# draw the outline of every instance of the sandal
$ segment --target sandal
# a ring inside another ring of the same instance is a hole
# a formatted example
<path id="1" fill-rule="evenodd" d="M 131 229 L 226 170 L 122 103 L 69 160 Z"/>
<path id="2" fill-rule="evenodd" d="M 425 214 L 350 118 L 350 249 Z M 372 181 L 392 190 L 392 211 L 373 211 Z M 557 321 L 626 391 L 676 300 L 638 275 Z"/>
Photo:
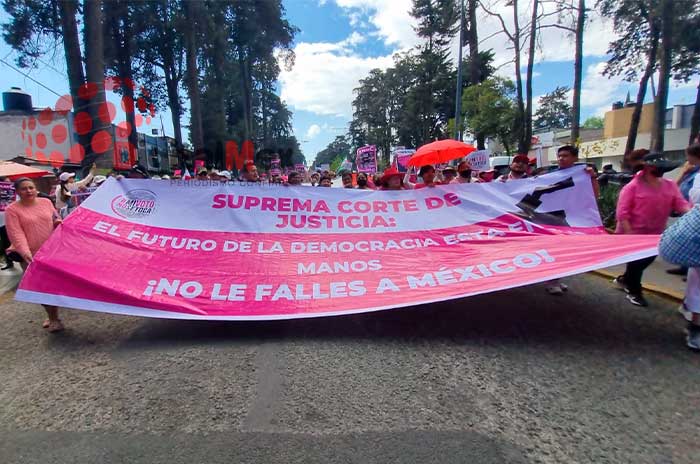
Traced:
<path id="1" fill-rule="evenodd" d="M 47 327 L 48 332 L 53 333 L 57 332 L 62 331 L 64 330 L 64 326 L 60 320 L 55 320 L 57 321 L 51 321 L 49 324 L 48 329 Z"/>

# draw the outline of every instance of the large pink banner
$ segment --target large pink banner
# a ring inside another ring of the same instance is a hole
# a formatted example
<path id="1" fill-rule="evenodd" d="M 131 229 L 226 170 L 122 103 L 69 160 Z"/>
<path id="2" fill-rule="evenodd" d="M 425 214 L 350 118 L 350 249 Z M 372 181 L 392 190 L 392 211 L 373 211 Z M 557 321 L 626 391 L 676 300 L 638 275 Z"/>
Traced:
<path id="1" fill-rule="evenodd" d="M 580 167 L 539 177 L 505 183 L 451 185 L 413 191 L 383 192 L 305 187 L 227 185 L 193 181 L 109 180 L 60 226 L 35 257 L 17 292 L 18 300 L 113 313 L 170 318 L 242 320 L 295 318 L 347 314 L 414 305 L 506 289 L 589 271 L 656 254 L 658 236 L 612 236 L 602 229 L 589 179 Z"/>

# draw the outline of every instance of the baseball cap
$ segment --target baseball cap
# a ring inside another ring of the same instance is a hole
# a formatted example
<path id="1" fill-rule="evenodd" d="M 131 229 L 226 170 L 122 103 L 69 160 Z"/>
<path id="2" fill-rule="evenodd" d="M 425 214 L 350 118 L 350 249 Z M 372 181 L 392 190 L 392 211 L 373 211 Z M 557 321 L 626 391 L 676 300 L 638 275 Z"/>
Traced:
<path id="1" fill-rule="evenodd" d="M 224 170 L 220 172 L 217 174 L 221 177 L 223 177 L 229 180 L 231 180 L 232 176 L 230 172 L 226 170 Z"/>
<path id="2" fill-rule="evenodd" d="M 512 160 L 512 162 L 521 162 L 527 164 L 529 164 L 529 160 L 530 161 L 527 155 L 523 154 L 517 154 Z"/>
<path id="3" fill-rule="evenodd" d="M 203 174 L 207 174 L 207 169 L 204 167 L 200 167 L 197 171 L 197 175 Z"/>
<path id="4" fill-rule="evenodd" d="M 59 179 L 61 182 L 65 182 L 70 179 L 70 178 L 75 177 L 75 173 L 64 172 L 60 174 Z"/>
<path id="5" fill-rule="evenodd" d="M 100 185 L 107 180 L 107 177 L 103 175 L 99 175 L 95 176 L 93 181 L 96 185 Z"/>

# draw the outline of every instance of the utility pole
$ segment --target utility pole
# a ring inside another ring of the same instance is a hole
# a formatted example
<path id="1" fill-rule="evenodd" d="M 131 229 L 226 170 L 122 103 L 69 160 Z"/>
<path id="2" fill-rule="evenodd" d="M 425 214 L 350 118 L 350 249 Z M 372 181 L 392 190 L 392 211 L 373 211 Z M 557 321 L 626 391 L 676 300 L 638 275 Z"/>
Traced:
<path id="1" fill-rule="evenodd" d="M 462 56 L 464 17 L 464 0 L 460 0 L 460 17 L 459 40 L 458 54 L 457 75 L 456 97 L 455 108 L 455 139 L 461 141 L 462 137 L 461 122 L 462 124 L 461 111 L 462 85 Z"/>

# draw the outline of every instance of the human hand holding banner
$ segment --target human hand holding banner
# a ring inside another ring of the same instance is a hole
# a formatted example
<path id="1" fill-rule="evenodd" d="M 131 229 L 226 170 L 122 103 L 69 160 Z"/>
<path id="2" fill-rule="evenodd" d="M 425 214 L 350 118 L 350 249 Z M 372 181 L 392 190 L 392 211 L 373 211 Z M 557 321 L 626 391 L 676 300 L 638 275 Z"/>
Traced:
<path id="1" fill-rule="evenodd" d="M 243 320 L 280 319 L 348 314 L 440 301 L 541 282 L 656 254 L 658 236 L 608 236 L 601 224 L 588 175 L 581 166 L 538 177 L 504 183 L 448 185 L 413 191 L 379 191 L 315 188 L 303 186 L 232 186 L 192 181 L 108 180 L 58 228 L 35 257 L 17 293 L 18 300 L 114 313 L 167 318 Z"/>

